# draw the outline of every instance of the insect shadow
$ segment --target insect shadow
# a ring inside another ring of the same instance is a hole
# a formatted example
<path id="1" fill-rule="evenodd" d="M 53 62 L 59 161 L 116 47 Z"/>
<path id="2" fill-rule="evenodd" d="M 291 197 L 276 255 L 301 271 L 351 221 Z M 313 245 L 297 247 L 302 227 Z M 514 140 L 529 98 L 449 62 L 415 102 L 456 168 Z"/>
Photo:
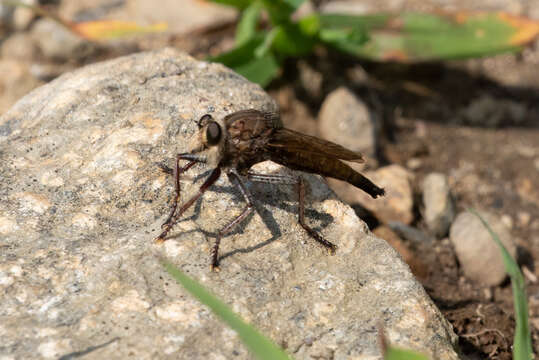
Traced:
<path id="1" fill-rule="evenodd" d="M 219 258 L 222 260 L 239 253 L 249 253 L 270 244 L 282 236 L 282 231 L 272 212 L 268 207 L 278 208 L 288 213 L 295 218 L 297 215 L 299 205 L 296 198 L 289 201 L 283 201 L 286 196 L 286 190 L 280 190 L 278 185 L 257 183 L 246 181 L 255 198 L 254 207 L 254 212 L 249 215 L 246 219 L 233 230 L 227 234 L 226 238 L 234 235 L 243 233 L 249 227 L 255 212 L 259 215 L 266 228 L 272 233 L 270 238 L 252 246 L 236 249 L 223 254 Z M 330 215 L 310 208 L 305 208 L 305 214 L 310 222 L 319 222 L 319 226 L 313 227 L 314 231 L 319 231 L 325 228 L 333 222 L 334 218 Z M 219 194 L 225 194 L 232 195 L 231 202 L 235 204 L 245 204 L 244 198 L 235 186 L 224 186 L 214 185 L 207 191 Z M 178 222 L 189 220 L 193 221 L 199 218 L 204 197 L 200 197 L 195 203 L 192 215 L 182 219 Z M 211 170 L 207 170 L 193 177 L 191 181 L 194 184 L 205 178 L 210 174 Z M 194 231 L 200 232 L 207 237 L 216 238 L 218 234 L 213 231 L 209 231 L 202 228 L 198 228 Z M 179 237 L 185 233 L 170 236 L 172 238 Z M 238 205 L 239 209 L 243 205 Z M 185 198 L 190 197 L 186 195 Z"/>

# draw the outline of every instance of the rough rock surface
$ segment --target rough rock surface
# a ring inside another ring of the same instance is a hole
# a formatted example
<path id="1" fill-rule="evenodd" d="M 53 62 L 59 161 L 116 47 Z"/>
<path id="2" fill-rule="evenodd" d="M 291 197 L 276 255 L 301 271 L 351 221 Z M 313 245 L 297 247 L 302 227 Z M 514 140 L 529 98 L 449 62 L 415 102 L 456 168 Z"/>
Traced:
<path id="1" fill-rule="evenodd" d="M 467 212 L 463 212 L 458 214 L 450 229 L 450 239 L 453 244 L 459 261 L 466 276 L 472 280 L 485 286 L 495 286 L 500 284 L 506 277 L 506 273 L 501 253 L 498 246 L 491 237 L 488 231 L 481 222 L 474 214 Z M 508 228 L 497 216 L 487 212 L 481 212 L 480 214 L 498 236 L 506 248 L 514 258 L 516 254 L 516 245 L 513 241 Z"/>
<path id="2" fill-rule="evenodd" d="M 172 166 L 174 154 L 186 149 L 186 138 L 196 130 L 195 120 L 207 112 L 220 116 L 244 108 L 275 110 L 275 103 L 259 88 L 220 65 L 203 63 L 170 49 L 155 52 L 138 54 L 86 67 L 64 75 L 24 97 L 0 120 L 0 248 L 0 336 L 2 340 L 0 355 L 15 358 L 69 358 L 83 354 L 85 359 L 168 358 L 202 359 L 251 358 L 237 336 L 174 282 L 162 269 L 156 255 L 168 256 L 174 264 L 209 288 L 245 318 L 299 359 L 310 359 L 329 354 L 335 359 L 380 358 L 376 328 L 382 324 L 390 342 L 403 347 L 418 349 L 437 359 L 456 359 L 456 338 L 449 325 L 393 249 L 373 235 L 349 207 L 340 202 L 317 176 L 307 176 L 307 221 L 339 247 L 335 256 L 328 255 L 297 224 L 295 192 L 287 186 L 250 185 L 258 200 L 257 212 L 222 242 L 221 273 L 210 273 L 208 251 L 217 230 L 245 206 L 238 191 L 223 177 L 188 213 L 162 246 L 152 242 L 167 214 L 173 191 L 173 179 L 159 170 L 157 163 L 165 161 Z M 197 166 L 187 173 L 182 183 L 184 198 L 194 193 L 208 170 Z M 259 164 L 258 171 L 276 172 L 287 171 L 271 163 Z"/>

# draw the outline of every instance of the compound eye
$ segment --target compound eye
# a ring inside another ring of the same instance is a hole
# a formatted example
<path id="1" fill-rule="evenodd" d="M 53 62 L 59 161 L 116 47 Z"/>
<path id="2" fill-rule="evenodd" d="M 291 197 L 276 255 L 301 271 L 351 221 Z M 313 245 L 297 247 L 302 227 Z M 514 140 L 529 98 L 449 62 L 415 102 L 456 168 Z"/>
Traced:
<path id="1" fill-rule="evenodd" d="M 221 138 L 222 132 L 220 125 L 214 121 L 210 121 L 206 129 L 206 141 L 208 145 L 215 145 L 219 142 Z"/>
<path id="2" fill-rule="evenodd" d="M 211 121 L 213 121 L 213 117 L 209 114 L 204 114 L 199 120 L 197 124 L 199 128 L 201 128 L 205 125 Z"/>

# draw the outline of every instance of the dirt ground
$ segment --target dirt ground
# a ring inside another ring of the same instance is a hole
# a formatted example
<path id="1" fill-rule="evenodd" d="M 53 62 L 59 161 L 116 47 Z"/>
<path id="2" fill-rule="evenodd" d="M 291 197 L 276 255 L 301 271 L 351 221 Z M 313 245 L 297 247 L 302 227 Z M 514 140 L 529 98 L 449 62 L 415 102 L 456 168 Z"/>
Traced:
<path id="1" fill-rule="evenodd" d="M 489 59 L 458 62 L 410 65 L 368 63 L 327 51 L 321 50 L 308 59 L 287 61 L 282 78 L 271 84 L 268 91 L 279 102 L 285 125 L 316 135 L 316 116 L 325 95 L 340 86 L 348 86 L 382 119 L 382 134 L 379 140 L 378 159 L 380 164 L 398 163 L 413 170 L 416 188 L 427 173 L 435 171 L 448 175 L 458 211 L 471 207 L 489 210 L 508 222 L 518 245 L 519 264 L 529 272 L 526 277 L 534 351 L 539 354 L 539 194 L 539 91 L 538 50 L 531 49 L 520 55 L 504 55 Z M 430 243 L 408 244 L 424 275 L 420 279 L 429 294 L 460 336 L 461 351 L 471 358 L 510 359 L 515 325 L 510 281 L 497 287 L 485 288 L 471 282 L 464 277 L 451 244 L 446 238 Z M 234 24 L 182 37 L 142 40 L 122 49 L 106 48 L 93 58 L 84 59 L 72 67 L 136 51 L 165 46 L 175 46 L 201 59 L 230 45 L 234 32 Z M 305 69 L 309 69 L 320 80 L 314 89 L 304 81 Z M 414 226 L 424 230 L 418 206 Z"/>

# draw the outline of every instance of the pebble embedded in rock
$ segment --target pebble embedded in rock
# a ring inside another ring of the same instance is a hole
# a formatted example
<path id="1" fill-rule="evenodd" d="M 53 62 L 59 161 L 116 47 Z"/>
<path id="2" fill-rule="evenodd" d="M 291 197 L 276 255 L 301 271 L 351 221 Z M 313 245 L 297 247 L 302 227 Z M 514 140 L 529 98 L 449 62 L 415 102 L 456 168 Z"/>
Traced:
<path id="1" fill-rule="evenodd" d="M 505 279 L 506 275 L 501 253 L 499 248 L 479 219 L 474 214 L 467 212 L 461 212 L 457 216 L 450 229 L 450 238 L 463 271 L 466 277 L 477 283 L 487 286 L 493 286 L 498 285 Z M 516 254 L 516 246 L 506 226 L 500 220 L 497 216 L 486 212 L 480 212 L 480 214 L 498 236 L 508 251 L 514 258 Z"/>
<path id="2" fill-rule="evenodd" d="M 439 238 L 446 236 L 455 215 L 454 207 L 447 178 L 444 174 L 438 173 L 431 173 L 425 177 L 422 187 L 423 191 L 424 217 L 427 227 L 433 234 Z"/>

